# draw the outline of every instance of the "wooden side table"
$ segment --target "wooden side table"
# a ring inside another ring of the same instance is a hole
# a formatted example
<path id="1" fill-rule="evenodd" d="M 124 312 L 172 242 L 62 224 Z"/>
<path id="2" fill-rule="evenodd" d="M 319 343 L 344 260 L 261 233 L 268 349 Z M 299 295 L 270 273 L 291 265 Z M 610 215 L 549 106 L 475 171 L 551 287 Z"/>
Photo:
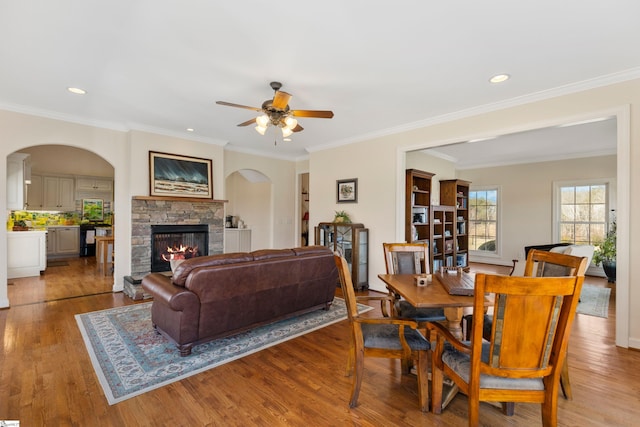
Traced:
<path id="1" fill-rule="evenodd" d="M 96 248 L 96 260 L 100 268 L 104 275 L 108 275 L 109 271 L 108 266 L 111 262 L 108 257 L 109 247 L 111 244 L 113 249 L 114 240 L 114 236 L 95 236 Z"/>

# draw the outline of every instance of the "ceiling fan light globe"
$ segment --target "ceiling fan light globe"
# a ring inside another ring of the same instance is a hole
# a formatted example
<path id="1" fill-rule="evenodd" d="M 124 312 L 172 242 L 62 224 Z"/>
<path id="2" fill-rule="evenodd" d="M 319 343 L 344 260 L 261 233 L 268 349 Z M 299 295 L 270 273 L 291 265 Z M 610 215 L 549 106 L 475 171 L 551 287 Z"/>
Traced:
<path id="1" fill-rule="evenodd" d="M 288 117 L 286 117 L 284 121 L 286 125 L 286 127 L 292 130 L 297 126 L 298 122 L 296 119 L 290 116 Z"/>
<path id="2" fill-rule="evenodd" d="M 264 135 L 267 129 L 267 127 L 265 126 L 261 126 L 259 125 L 255 127 L 255 130 L 262 135 Z"/>
<path id="3" fill-rule="evenodd" d="M 256 119 L 256 122 L 259 127 L 262 127 L 266 129 L 267 126 L 269 122 L 269 117 L 265 114 L 260 116 L 259 115 Z"/>
<path id="4" fill-rule="evenodd" d="M 282 129 L 282 133 L 285 138 L 289 136 L 293 133 L 292 129 L 288 128 L 289 127 L 285 127 L 283 128 Z"/>

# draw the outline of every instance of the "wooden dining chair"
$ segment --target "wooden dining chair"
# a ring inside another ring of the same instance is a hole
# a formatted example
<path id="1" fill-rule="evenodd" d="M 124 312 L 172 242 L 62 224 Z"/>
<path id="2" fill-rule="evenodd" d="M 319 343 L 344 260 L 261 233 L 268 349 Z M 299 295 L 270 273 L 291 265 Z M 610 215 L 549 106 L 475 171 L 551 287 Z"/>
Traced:
<path id="1" fill-rule="evenodd" d="M 432 355 L 432 375 L 431 408 L 434 413 L 442 413 L 443 374 L 448 376 L 468 398 L 468 412 L 469 426 L 479 426 L 479 401 L 508 402 L 529 402 L 542 404 L 542 420 L 544 426 L 557 426 L 557 399 L 562 367 L 566 354 L 568 340 L 584 278 L 583 276 L 561 277 L 517 277 L 477 273 L 475 281 L 474 312 L 479 314 L 473 323 L 471 341 L 460 341 L 451 334 L 447 328 L 435 321 L 428 324 L 432 339 L 436 342 Z M 490 341 L 483 340 L 485 294 L 495 294 L 494 310 Z M 581 260 L 586 264 L 586 257 Z"/>
<path id="2" fill-rule="evenodd" d="M 429 410 L 428 388 L 428 353 L 430 349 L 430 342 L 417 330 L 418 324 L 414 321 L 389 317 L 363 317 L 358 314 L 356 299 L 352 281 L 347 262 L 343 257 L 335 254 L 334 258 L 338 271 L 343 295 L 346 304 L 351 332 L 350 346 L 347 367 L 347 376 L 353 376 L 349 407 L 357 407 L 357 402 L 363 379 L 365 357 L 378 357 L 404 360 L 408 359 L 417 360 L 417 371 L 418 393 L 421 410 L 425 412 Z"/>
<path id="3" fill-rule="evenodd" d="M 584 277 L 589 264 L 589 257 L 581 257 L 559 253 L 540 250 L 531 250 L 527 258 L 524 275 L 526 277 L 577 276 Z M 569 371 L 568 356 L 564 358 L 561 376 L 561 387 L 564 397 L 568 400 L 572 400 L 573 398 L 569 375 Z"/>
<path id="4" fill-rule="evenodd" d="M 589 262 L 589 257 L 579 257 L 562 253 L 546 251 L 547 250 L 530 249 L 528 253 L 523 275 L 527 277 L 580 276 L 584 276 Z M 565 357 L 562 370 L 561 381 L 561 387 L 564 397 L 568 400 L 572 400 L 573 396 L 570 382 L 568 357 Z M 484 337 L 487 341 L 491 339 L 490 333 L 492 324 L 492 318 L 485 314 L 484 331 Z M 511 405 L 504 410 L 509 413 L 513 413 L 513 406 Z M 583 258 L 587 261 L 583 263 Z"/>
<path id="5" fill-rule="evenodd" d="M 387 274 L 430 274 L 428 246 L 426 243 L 383 243 L 383 249 Z M 446 320 L 443 308 L 416 308 L 406 301 L 396 297 L 394 304 L 394 312 L 397 317 L 412 319 L 420 323 L 421 327 L 425 327 L 427 321 L 441 321 Z"/>

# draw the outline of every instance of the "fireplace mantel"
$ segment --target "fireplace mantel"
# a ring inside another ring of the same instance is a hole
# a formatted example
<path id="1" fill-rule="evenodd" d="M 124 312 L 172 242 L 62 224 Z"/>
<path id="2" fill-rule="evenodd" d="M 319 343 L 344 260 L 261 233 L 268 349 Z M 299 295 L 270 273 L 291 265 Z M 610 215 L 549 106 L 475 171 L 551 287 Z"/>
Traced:
<path id="1" fill-rule="evenodd" d="M 180 197 L 160 196 L 133 196 L 132 199 L 135 200 L 158 201 L 186 202 L 211 203 L 228 203 L 228 200 L 221 200 L 201 198 Z"/>

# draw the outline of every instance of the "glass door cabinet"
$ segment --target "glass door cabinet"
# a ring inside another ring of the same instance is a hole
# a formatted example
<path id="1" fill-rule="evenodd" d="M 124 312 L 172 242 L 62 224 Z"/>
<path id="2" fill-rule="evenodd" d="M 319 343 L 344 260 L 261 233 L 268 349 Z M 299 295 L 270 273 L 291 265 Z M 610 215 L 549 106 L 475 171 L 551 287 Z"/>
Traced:
<path id="1" fill-rule="evenodd" d="M 331 222 L 332 223 L 320 223 L 315 228 L 315 244 L 329 247 L 332 251 L 337 252 L 343 256 L 347 261 L 352 277 L 353 285 L 356 290 L 363 290 L 368 289 L 368 229 L 363 224 Z"/>

